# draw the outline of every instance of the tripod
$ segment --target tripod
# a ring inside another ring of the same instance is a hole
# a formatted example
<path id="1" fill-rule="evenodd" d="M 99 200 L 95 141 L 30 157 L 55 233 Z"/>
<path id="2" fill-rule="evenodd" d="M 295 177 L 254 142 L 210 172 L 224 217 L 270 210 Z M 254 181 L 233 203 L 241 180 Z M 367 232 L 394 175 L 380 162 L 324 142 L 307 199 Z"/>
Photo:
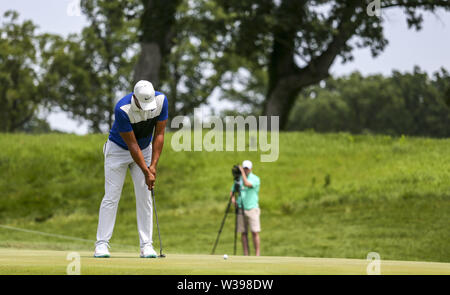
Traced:
<path id="1" fill-rule="evenodd" d="M 232 196 L 230 196 L 221 225 L 219 229 L 217 237 L 211 253 L 212 255 L 216 252 L 215 251 L 217 245 L 227 216 L 232 202 Z M 234 255 L 236 255 L 236 251 L 237 231 L 237 220 L 238 208 L 236 205 L 235 212 L 235 227 L 234 234 Z M 235 179 L 234 184 L 234 192 L 235 200 L 238 200 L 237 199 L 240 194 L 240 184 L 239 179 Z"/>

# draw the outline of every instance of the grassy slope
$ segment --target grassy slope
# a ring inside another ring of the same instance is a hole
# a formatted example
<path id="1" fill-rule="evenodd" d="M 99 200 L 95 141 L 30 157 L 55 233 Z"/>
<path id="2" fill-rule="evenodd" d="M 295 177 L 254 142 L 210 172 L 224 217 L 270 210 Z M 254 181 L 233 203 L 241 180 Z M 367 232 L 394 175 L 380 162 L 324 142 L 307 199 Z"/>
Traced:
<path id="1" fill-rule="evenodd" d="M 254 161 L 254 171 L 262 180 L 260 203 L 262 214 L 262 255 L 356 258 L 364 259 L 369 251 L 379 252 L 382 259 L 450 262 L 450 227 L 450 140 L 437 140 L 414 138 L 392 138 L 384 136 L 352 136 L 348 134 L 282 133 L 280 137 L 280 157 L 276 163 L 260 163 L 258 152 L 174 152 L 170 145 L 170 133 L 166 140 L 166 146 L 160 162 L 156 195 L 164 245 L 167 253 L 210 253 L 227 203 L 228 190 L 231 185 L 230 167 L 246 158 Z M 0 142 L 0 224 L 95 240 L 99 204 L 103 195 L 103 166 L 102 146 L 106 135 L 79 136 L 58 134 L 37 136 L 1 134 Z M 133 187 L 128 174 L 120 203 L 111 250 L 136 250 L 138 242 Z M 0 227 L 0 247 L 92 250 L 92 243 L 72 241 L 12 231 Z M 233 248 L 233 215 L 230 213 L 216 253 L 231 253 Z M 324 187 L 325 179 L 329 175 L 330 185 Z M 117 244 L 132 245 L 125 248 Z"/>

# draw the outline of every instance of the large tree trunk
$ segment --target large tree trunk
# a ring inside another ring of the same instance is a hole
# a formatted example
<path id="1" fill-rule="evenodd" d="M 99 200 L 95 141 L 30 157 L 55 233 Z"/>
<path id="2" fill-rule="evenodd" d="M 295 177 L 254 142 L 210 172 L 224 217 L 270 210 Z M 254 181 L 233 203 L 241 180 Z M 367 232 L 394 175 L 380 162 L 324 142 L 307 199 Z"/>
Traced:
<path id="1" fill-rule="evenodd" d="M 310 66 L 307 67 L 299 71 L 289 71 L 285 69 L 278 73 L 278 75 L 273 75 L 269 74 L 269 80 L 272 79 L 269 83 L 270 86 L 266 98 L 263 111 L 263 115 L 268 116 L 270 122 L 270 116 L 279 116 L 280 130 L 284 130 L 286 129 L 290 113 L 300 92 L 306 87 L 315 84 L 328 77 L 329 77 L 329 64 L 323 66 L 320 70 L 312 70 Z M 329 63 L 333 62 L 334 58 Z"/>
<path id="2" fill-rule="evenodd" d="M 134 70 L 134 82 L 141 80 L 146 80 L 151 81 L 154 87 L 159 87 L 160 80 L 159 73 L 160 72 L 162 56 L 160 48 L 158 44 L 154 42 L 150 43 L 146 42 L 141 42 L 141 53 L 138 60 Z"/>
<path id="3" fill-rule="evenodd" d="M 264 105 L 263 115 L 268 116 L 268 126 L 270 129 L 271 123 L 270 116 L 279 116 L 280 129 L 285 129 L 288 120 L 289 112 L 301 87 L 299 81 L 291 77 L 296 77 L 299 73 L 299 67 L 294 63 L 295 48 L 296 26 L 300 25 L 304 16 L 303 7 L 307 1 L 296 1 L 288 0 L 282 2 L 277 13 L 278 23 L 274 30 L 273 34 L 274 40 L 268 68 L 269 80 L 269 86 Z M 293 14 L 288 11 L 296 11 L 295 19 L 285 19 Z M 292 26 L 283 25 L 285 20 L 296 24 Z"/>
<path id="4" fill-rule="evenodd" d="M 143 0 L 144 11 L 141 17 L 141 22 L 140 26 L 141 34 L 141 51 L 140 56 L 134 70 L 134 82 L 144 79 L 151 81 L 155 88 L 160 87 L 161 73 L 162 64 L 165 58 L 169 53 L 173 44 L 172 39 L 174 34 L 173 29 L 175 22 L 175 15 L 177 7 L 181 0 L 167 0 L 163 1 L 153 0 Z"/>
<path id="5" fill-rule="evenodd" d="M 325 51 L 320 55 L 312 58 L 306 66 L 302 68 L 295 64 L 295 39 L 296 31 L 289 27 L 281 26 L 276 28 L 274 32 L 274 40 L 272 53 L 268 68 L 269 76 L 269 87 L 264 105 L 263 115 L 268 116 L 279 116 L 280 130 L 285 130 L 287 126 L 289 115 L 295 103 L 296 98 L 302 89 L 306 87 L 317 83 L 329 76 L 329 69 L 337 56 L 358 25 L 358 23 L 349 21 L 355 10 L 350 5 L 345 12 L 342 18 L 336 34 Z M 294 9 L 289 5 L 295 5 L 295 3 L 290 1 L 285 1 L 279 9 Z"/>
<path id="6" fill-rule="evenodd" d="M 296 85 L 289 85 L 288 81 L 284 80 L 280 80 L 282 81 L 277 81 L 276 86 L 268 93 L 267 97 L 264 111 L 263 115 L 268 116 L 268 127 L 271 127 L 270 121 L 271 123 L 270 116 L 279 116 L 279 122 L 281 131 L 282 130 L 286 129 L 290 112 L 291 109 L 300 90 Z"/>

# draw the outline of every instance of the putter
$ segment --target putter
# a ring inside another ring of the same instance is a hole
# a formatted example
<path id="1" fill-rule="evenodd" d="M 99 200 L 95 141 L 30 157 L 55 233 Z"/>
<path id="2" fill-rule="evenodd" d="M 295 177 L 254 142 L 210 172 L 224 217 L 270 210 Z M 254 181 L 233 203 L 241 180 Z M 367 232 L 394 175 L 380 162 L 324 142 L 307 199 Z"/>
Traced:
<path id="1" fill-rule="evenodd" d="M 160 255 L 157 257 L 161 258 L 165 258 L 166 256 L 166 255 L 162 253 L 162 245 L 160 232 L 158 219 L 156 205 L 154 193 L 154 191 L 155 190 L 151 189 L 151 192 L 153 200 L 153 206 L 156 218 L 158 232 L 160 247 Z"/>

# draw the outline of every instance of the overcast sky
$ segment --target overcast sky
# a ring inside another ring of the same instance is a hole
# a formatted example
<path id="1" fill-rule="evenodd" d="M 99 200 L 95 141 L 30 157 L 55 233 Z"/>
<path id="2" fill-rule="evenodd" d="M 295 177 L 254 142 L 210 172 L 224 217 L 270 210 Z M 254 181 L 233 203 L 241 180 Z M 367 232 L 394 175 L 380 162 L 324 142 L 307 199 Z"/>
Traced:
<path id="1" fill-rule="evenodd" d="M 388 75 L 394 70 L 411 71 L 416 64 L 430 74 L 443 67 L 450 70 L 450 13 L 440 11 L 435 15 L 427 12 L 424 16 L 424 22 L 422 31 L 408 30 L 404 15 L 401 10 L 391 9 L 382 13 L 387 19 L 385 26 L 385 36 L 389 40 L 389 44 L 385 51 L 377 58 L 372 58 L 368 49 L 354 51 L 355 61 L 343 65 L 337 60 L 330 70 L 333 75 L 345 75 L 357 70 L 366 75 L 377 73 Z M 39 31 L 65 35 L 79 32 L 87 24 L 85 19 L 82 15 L 78 15 L 76 4 L 78 0 L 14 0 L 14 1 L 0 1 L 0 9 L 1 17 L 6 10 L 15 10 L 19 12 L 21 20 L 30 19 L 39 26 Z M 62 113 L 49 115 L 48 120 L 53 128 L 65 131 L 83 134 L 87 132 L 86 124 L 79 125 Z M 214 107 L 221 110 L 224 106 L 223 102 L 213 100 Z"/>

